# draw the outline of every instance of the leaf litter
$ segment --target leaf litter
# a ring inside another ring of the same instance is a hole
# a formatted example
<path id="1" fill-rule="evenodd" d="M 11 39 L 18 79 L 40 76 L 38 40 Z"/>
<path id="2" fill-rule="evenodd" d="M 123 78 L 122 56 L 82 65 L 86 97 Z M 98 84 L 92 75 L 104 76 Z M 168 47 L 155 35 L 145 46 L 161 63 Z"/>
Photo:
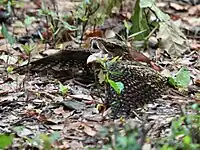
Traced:
<path id="1" fill-rule="evenodd" d="M 21 55 L 11 55 L 18 53 L 25 54 L 22 52 L 13 48 L 8 43 L 0 44 L 2 50 L 6 51 L 7 49 L 5 45 L 8 45 L 9 52 L 0 56 L 0 73 L 1 77 L 0 88 L 0 133 L 12 133 L 18 136 L 13 144 L 13 148 L 22 146 L 26 147 L 36 145 L 40 145 L 38 140 L 46 138 L 42 133 L 48 134 L 55 138 L 54 143 L 55 148 L 64 149 L 84 149 L 84 147 L 96 147 L 96 145 L 102 145 L 104 140 L 98 136 L 101 127 L 112 125 L 113 123 L 120 124 L 121 120 L 117 120 L 113 121 L 106 116 L 99 113 L 95 105 L 102 102 L 101 100 L 90 96 L 90 90 L 74 83 L 73 81 L 69 81 L 65 86 L 67 85 L 68 90 L 66 94 L 62 95 L 60 89 L 58 82 L 48 77 L 42 77 L 35 75 L 22 75 L 14 74 L 12 75 L 8 74 L 4 66 L 7 65 L 15 65 L 18 61 L 19 56 L 21 60 L 26 58 Z M 200 92 L 199 87 L 200 74 L 199 47 L 199 33 L 192 31 L 188 26 L 193 26 L 191 27 L 197 29 L 197 24 L 193 25 L 193 21 L 196 17 L 194 11 L 198 13 L 196 8 L 191 5 L 189 11 L 181 13 L 178 12 L 181 22 L 188 25 L 181 28 L 191 32 L 185 35 L 189 38 L 193 32 L 195 35 L 195 47 L 194 45 L 194 41 L 189 41 L 193 49 L 187 56 L 184 53 L 189 50 L 185 48 L 188 43 L 185 42 L 185 37 L 180 38 L 180 37 L 173 36 L 171 29 L 167 34 L 173 37 L 166 36 L 167 28 L 164 24 L 163 27 L 163 33 L 157 36 L 163 39 L 164 46 L 167 52 L 175 61 L 163 57 L 164 62 L 170 72 L 179 72 L 179 76 L 175 80 L 180 84 L 189 85 L 188 76 L 192 77 L 192 79 L 197 84 L 191 83 L 189 84 L 196 86 L 198 93 Z M 151 126 L 151 130 L 149 130 L 148 135 L 153 138 L 164 137 L 169 133 L 169 126 L 174 116 L 181 114 L 181 108 L 187 107 L 188 104 L 199 100 L 197 96 L 193 99 L 172 93 L 174 94 L 166 95 L 158 102 L 146 105 L 139 114 L 140 116 L 148 121 L 147 125 Z M 181 75 L 179 70 L 182 65 L 186 65 L 191 75 L 188 75 L 188 72 Z M 178 11 L 186 8 L 175 4 L 174 2 L 169 6 L 176 10 L 174 14 Z M 77 5 L 77 3 L 70 2 L 67 1 L 62 7 L 68 6 L 68 3 L 71 5 Z M 185 79 L 184 83 L 180 83 L 179 77 L 183 75 Z M 190 16 L 188 22 L 185 21 L 188 14 L 194 16 L 192 19 Z M 46 49 L 43 54 L 51 53 L 50 49 Z M 185 56 L 177 61 L 174 57 L 181 56 Z M 38 53 L 37 53 L 32 55 L 37 58 Z M 137 125 L 141 124 L 141 121 L 137 121 Z M 38 8 L 33 4 L 33 9 Z M 18 34 L 21 34 L 26 31 L 22 31 Z M 93 101 L 92 103 L 88 103 L 88 101 Z M 66 10 L 65 8 L 61 8 L 62 10 Z M 58 131 L 59 135 L 56 134 Z M 67 9 L 72 9 L 71 7 Z"/>

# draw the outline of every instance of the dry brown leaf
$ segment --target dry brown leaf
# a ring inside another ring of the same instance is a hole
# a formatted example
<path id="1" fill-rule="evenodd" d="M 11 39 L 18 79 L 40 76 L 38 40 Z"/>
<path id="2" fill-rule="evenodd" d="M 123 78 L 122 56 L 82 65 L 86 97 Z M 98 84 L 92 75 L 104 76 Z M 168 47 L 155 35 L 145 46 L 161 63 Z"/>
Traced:
<path id="1" fill-rule="evenodd" d="M 84 129 L 83 130 L 86 134 L 91 136 L 95 136 L 97 132 L 90 127 L 86 125 L 84 125 Z"/>
<path id="2" fill-rule="evenodd" d="M 189 7 L 191 8 L 188 10 L 189 15 L 194 16 L 195 15 L 196 16 L 200 16 L 200 5 L 196 5 L 196 6 Z"/>

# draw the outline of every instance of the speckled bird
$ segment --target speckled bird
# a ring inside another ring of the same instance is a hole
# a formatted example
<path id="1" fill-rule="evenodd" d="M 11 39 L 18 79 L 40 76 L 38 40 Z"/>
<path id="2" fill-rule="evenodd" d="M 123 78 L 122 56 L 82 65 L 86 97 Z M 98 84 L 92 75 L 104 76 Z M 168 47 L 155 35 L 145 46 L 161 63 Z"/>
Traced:
<path id="1" fill-rule="evenodd" d="M 111 63 L 107 60 L 106 64 L 108 64 L 106 69 L 110 72 L 116 72 L 114 73 L 109 73 L 109 79 L 110 79 L 116 82 L 121 82 L 124 87 L 119 95 L 108 83 L 105 83 L 105 104 L 107 107 L 111 107 L 112 112 L 112 116 L 116 118 L 123 116 L 127 117 L 133 115 L 133 110 L 135 110 L 139 107 L 141 107 L 150 102 L 153 102 L 157 97 L 158 99 L 166 88 L 167 78 L 162 76 L 160 73 L 154 70 L 147 65 L 135 61 L 123 60 L 123 59 L 119 61 L 115 61 Z M 98 59 L 105 58 L 106 55 L 109 60 L 112 56 L 117 56 L 119 55 L 123 57 L 129 54 L 128 50 L 124 50 L 123 44 L 121 50 L 118 44 L 117 49 L 114 50 L 114 45 L 109 45 L 112 43 L 108 43 L 109 47 L 107 47 L 106 43 L 99 43 L 101 39 L 97 38 L 98 40 L 91 42 L 101 50 L 97 53 L 95 53 L 88 57 L 87 63 L 95 63 L 99 62 Z M 113 49 L 109 50 L 111 46 Z M 118 49 L 120 49 L 119 53 Z"/>

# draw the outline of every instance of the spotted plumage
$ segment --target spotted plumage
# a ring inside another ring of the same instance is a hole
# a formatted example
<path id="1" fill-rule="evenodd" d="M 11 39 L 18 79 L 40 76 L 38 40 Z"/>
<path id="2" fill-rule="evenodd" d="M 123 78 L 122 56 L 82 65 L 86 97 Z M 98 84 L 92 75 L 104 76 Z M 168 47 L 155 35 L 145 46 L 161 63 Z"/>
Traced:
<path id="1" fill-rule="evenodd" d="M 153 102 L 155 99 L 160 97 L 162 93 L 166 90 L 167 86 L 166 87 L 167 79 L 159 74 L 159 73 L 145 65 L 141 64 L 137 62 L 125 61 L 121 61 L 123 62 L 118 62 L 112 63 L 109 67 L 108 66 L 109 72 L 120 72 L 114 74 L 110 73 L 109 75 L 109 79 L 110 79 L 116 82 L 122 82 L 124 86 L 124 88 L 119 95 L 107 82 L 106 85 L 106 102 L 106 106 L 110 106 L 111 107 L 113 116 L 118 117 L 123 116 L 121 115 L 128 116 L 133 115 L 132 111 L 139 107 L 141 107 L 150 102 Z"/>
<path id="2" fill-rule="evenodd" d="M 150 102 L 153 102 L 155 99 L 160 97 L 163 92 L 167 89 L 167 78 L 160 75 L 160 73 L 154 70 L 147 65 L 135 61 L 131 61 L 125 56 L 129 55 L 129 50 L 128 52 L 127 47 L 122 44 L 118 44 L 116 50 L 114 47 L 114 43 L 109 41 L 108 43 L 104 40 L 97 38 L 94 42 L 100 50 L 100 52 L 94 54 L 88 57 L 87 63 L 99 63 L 95 60 L 101 59 L 107 57 L 108 59 L 106 63 L 107 65 L 106 69 L 109 73 L 108 78 L 116 82 L 121 82 L 124 87 L 119 95 L 114 89 L 108 82 L 104 82 L 106 87 L 105 92 L 106 97 L 105 98 L 105 105 L 111 108 L 112 112 L 112 116 L 116 117 L 125 116 L 131 116 L 136 108 L 141 107 Z M 110 59 L 110 55 L 113 56 L 118 56 L 122 57 L 122 61 L 115 61 L 111 63 Z M 105 71 L 105 66 L 103 68 Z"/>

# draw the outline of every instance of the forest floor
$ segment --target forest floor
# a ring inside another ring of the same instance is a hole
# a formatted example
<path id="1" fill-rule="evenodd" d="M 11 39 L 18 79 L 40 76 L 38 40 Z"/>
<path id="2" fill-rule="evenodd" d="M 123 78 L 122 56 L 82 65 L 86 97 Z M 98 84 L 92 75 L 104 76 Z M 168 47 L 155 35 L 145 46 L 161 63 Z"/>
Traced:
<path id="1" fill-rule="evenodd" d="M 102 99 L 91 96 L 91 88 L 87 84 L 81 83 L 72 78 L 68 79 L 61 83 L 56 79 L 49 75 L 44 73 L 37 73 L 33 74 L 33 71 L 28 71 L 20 74 L 12 71 L 13 69 L 33 61 L 40 59 L 64 49 L 67 45 L 74 44 L 74 39 L 70 36 L 75 33 L 73 18 L 72 20 L 68 19 L 67 24 L 59 22 L 58 26 L 65 25 L 67 29 L 57 28 L 48 22 L 57 13 L 60 15 L 68 15 L 72 12 L 79 17 L 83 12 L 76 12 L 75 7 L 80 5 L 81 2 L 75 2 L 59 0 L 53 1 L 46 1 L 46 11 L 42 5 L 42 0 L 17 1 L 11 8 L 14 10 L 12 15 L 7 17 L 9 3 L 0 6 L 0 19 L 1 23 L 0 44 L 0 131 L 0 148 L 5 148 L 1 145 L 8 145 L 10 149 L 68 149 L 77 150 L 93 148 L 100 149 L 106 145 L 112 149 L 118 149 L 116 139 L 121 136 L 121 140 L 125 140 L 119 131 L 124 130 L 126 137 L 135 138 L 143 150 L 160 149 L 157 147 L 164 145 L 164 142 L 159 146 L 155 144 L 155 140 L 171 135 L 171 126 L 174 119 L 187 114 L 196 114 L 200 113 L 191 109 L 191 104 L 200 103 L 200 9 L 200 4 L 193 5 L 183 1 L 165 1 L 160 0 L 155 3 L 161 10 L 170 16 L 172 22 L 179 27 L 183 31 L 188 48 L 182 47 L 177 48 L 181 40 L 173 34 L 171 39 L 165 37 L 165 32 L 161 33 L 160 37 L 171 42 L 177 42 L 178 44 L 174 45 L 175 52 L 169 50 L 169 54 L 175 55 L 179 58 L 167 57 L 159 46 L 156 50 L 147 50 L 143 53 L 154 60 L 157 64 L 162 66 L 162 75 L 175 74 L 180 71 L 182 67 L 186 67 L 187 72 L 182 75 L 189 76 L 190 80 L 186 88 L 182 94 L 174 92 L 166 94 L 152 104 L 145 105 L 145 107 L 137 110 L 137 117 L 128 119 L 122 118 L 114 120 L 108 117 L 109 109 L 100 114 L 96 106 L 102 103 Z M 106 38 L 113 34 L 114 27 L 120 28 L 124 23 L 120 16 L 129 20 L 132 13 L 129 8 L 125 6 L 124 10 L 117 15 L 105 20 L 105 23 L 95 32 L 90 28 L 86 27 L 85 31 L 83 44 L 88 45 L 87 39 L 93 36 Z M 129 132 L 136 128 L 137 136 L 129 136 Z M 18 41 L 11 42 L 14 35 Z M 38 16 L 36 15 L 43 10 L 43 15 Z M 197 128 L 200 128 L 200 122 L 197 122 Z M 12 143 L 8 142 L 11 137 Z M 158 38 L 154 36 L 153 41 Z M 180 135 L 177 139 L 181 139 Z"/>

